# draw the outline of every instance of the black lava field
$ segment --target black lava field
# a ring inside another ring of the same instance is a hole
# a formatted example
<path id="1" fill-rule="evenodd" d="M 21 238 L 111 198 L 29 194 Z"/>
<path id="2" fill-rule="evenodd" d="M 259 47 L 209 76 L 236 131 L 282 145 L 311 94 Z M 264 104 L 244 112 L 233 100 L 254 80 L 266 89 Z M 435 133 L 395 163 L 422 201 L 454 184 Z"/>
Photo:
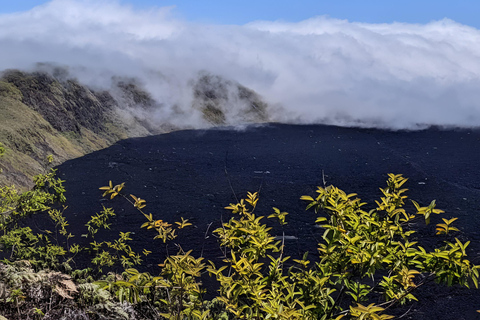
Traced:
<path id="1" fill-rule="evenodd" d="M 423 246 L 430 249 L 441 245 L 443 239 L 435 235 L 435 224 L 446 218 L 458 217 L 456 227 L 460 229 L 456 236 L 463 241 L 471 240 L 468 252 L 470 259 L 480 265 L 480 131 L 467 129 L 450 130 L 434 128 L 418 131 L 391 131 L 315 125 L 297 125 L 269 124 L 240 130 L 231 128 L 179 131 L 161 135 L 123 140 L 106 149 L 69 161 L 58 167 L 60 177 L 66 181 L 68 207 L 65 213 L 77 241 L 81 241 L 80 234 L 86 233 L 85 223 L 104 206 L 112 206 L 116 213 L 110 230 L 101 234 L 97 240 L 117 238 L 119 231 L 132 231 L 132 247 L 140 252 L 144 248 L 154 252 L 145 259 L 145 269 L 156 274 L 166 254 L 176 254 L 179 244 L 185 251 L 193 249 L 193 256 L 202 256 L 217 263 L 221 260 L 222 252 L 212 231 L 230 218 L 231 213 L 223 208 L 248 192 L 260 191 L 260 200 L 256 210 L 257 215 L 270 215 L 274 206 L 289 213 L 286 224 L 283 229 L 273 221 L 263 220 L 273 227 L 272 232 L 276 236 L 286 235 L 286 254 L 296 258 L 308 251 L 313 259 L 323 231 L 314 225 L 315 215 L 314 211 L 305 211 L 305 203 L 299 199 L 303 195 L 315 195 L 316 186 L 323 186 L 323 179 L 349 193 L 355 193 L 372 208 L 381 195 L 379 187 L 385 187 L 388 173 L 400 173 L 409 178 L 407 185 L 409 197 L 426 206 L 435 198 L 438 208 L 445 210 L 444 214 L 433 217 L 430 226 L 420 221 L 412 227 L 419 231 L 411 237 Z M 476 319 L 480 316 L 475 310 L 480 309 L 480 291 L 474 289 L 441 287 L 431 285 L 420 288 L 419 301 L 403 319 Z M 125 181 L 125 191 L 148 201 L 144 212 L 153 214 L 155 218 L 173 223 L 183 217 L 189 220 L 195 226 L 180 230 L 179 237 L 165 245 L 159 240 L 153 240 L 154 232 L 140 228 L 146 218 L 123 199 L 105 200 L 99 188 L 108 184 L 110 179 L 115 185 Z M 211 282 L 206 275 L 205 286 L 214 293 Z M 398 308 L 396 313 L 401 316 L 410 306 Z M 413 212 L 413 206 L 409 201 L 406 208 Z"/>

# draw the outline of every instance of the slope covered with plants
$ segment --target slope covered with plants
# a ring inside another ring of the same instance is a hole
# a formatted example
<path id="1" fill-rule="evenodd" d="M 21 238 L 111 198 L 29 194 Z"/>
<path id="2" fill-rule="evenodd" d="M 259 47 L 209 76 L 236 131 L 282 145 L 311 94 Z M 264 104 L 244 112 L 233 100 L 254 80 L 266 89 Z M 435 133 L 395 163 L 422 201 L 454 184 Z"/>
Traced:
<path id="1" fill-rule="evenodd" d="M 0 182 L 6 184 L 14 184 L 22 188 L 32 187 L 31 178 L 42 169 L 46 155 L 53 154 L 56 164 L 105 148 L 122 139 L 163 133 L 182 128 L 190 128 L 195 125 L 186 120 L 190 114 L 198 112 L 200 119 L 199 126 L 206 127 L 220 125 L 268 121 L 267 106 L 255 92 L 236 83 L 217 76 L 203 73 L 193 82 L 191 96 L 191 105 L 183 106 L 167 106 L 154 98 L 137 79 L 117 77 L 113 77 L 110 84 L 101 88 L 88 86 L 69 74 L 68 69 L 46 65 L 40 65 L 37 71 L 31 72 L 16 70 L 8 70 L 0 73 L 0 139 L 6 149 L 6 154 L 0 163 L 0 168 L 8 169 L 9 175 L 0 176 Z"/>
<path id="2" fill-rule="evenodd" d="M 130 129 L 126 128 L 122 120 L 115 112 L 116 101 L 107 92 L 96 92 L 74 80 L 63 80 L 43 72 L 29 73 L 18 71 L 6 71 L 0 79 L 0 139 L 7 151 L 5 156 L 1 163 L 1 167 L 8 170 L 9 174 L 0 178 L 3 183 L 14 184 L 21 187 L 32 186 L 31 178 L 40 171 L 44 164 L 44 160 L 48 154 L 53 154 L 57 164 L 69 159 L 106 147 L 118 140 L 133 135 L 146 135 L 151 133 L 140 124 L 132 125 Z"/>

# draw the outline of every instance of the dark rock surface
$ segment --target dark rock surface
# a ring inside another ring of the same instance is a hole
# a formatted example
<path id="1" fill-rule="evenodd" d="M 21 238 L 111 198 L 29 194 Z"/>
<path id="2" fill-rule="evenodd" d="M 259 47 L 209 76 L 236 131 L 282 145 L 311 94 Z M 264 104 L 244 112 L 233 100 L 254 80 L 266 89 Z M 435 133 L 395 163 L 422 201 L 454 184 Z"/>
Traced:
<path id="1" fill-rule="evenodd" d="M 247 191 L 260 191 L 260 201 L 256 213 L 269 215 L 272 205 L 290 213 L 287 217 L 289 223 L 284 229 L 285 234 L 299 239 L 286 240 L 287 254 L 297 257 L 307 250 L 314 256 L 322 231 L 314 226 L 314 212 L 305 212 L 305 204 L 299 199 L 301 195 L 313 195 L 317 185 L 322 185 L 322 171 L 326 181 L 348 192 L 355 192 L 372 207 L 375 199 L 380 197 L 379 187 L 384 187 L 387 173 L 401 173 L 410 179 L 407 185 L 409 197 L 424 205 L 437 198 L 437 207 L 447 211 L 443 215 L 434 217 L 429 227 L 420 222 L 415 227 L 420 231 L 414 236 L 426 249 L 440 245 L 441 239 L 434 237 L 436 224 L 442 218 L 459 217 L 456 226 L 461 230 L 456 236 L 463 241 L 471 240 L 468 250 L 471 259 L 478 265 L 480 254 L 480 130 L 442 130 L 433 128 L 414 132 L 348 128 L 316 125 L 303 126 L 272 124 L 243 130 L 220 129 L 197 131 L 179 131 L 156 136 L 123 140 L 108 148 L 65 163 L 59 167 L 59 175 L 66 180 L 68 208 L 65 212 L 75 234 L 86 233 L 84 226 L 90 215 L 101 210 L 102 205 L 115 207 L 117 215 L 113 220 L 112 231 L 101 236 L 117 236 L 119 231 L 135 231 L 133 246 L 138 250 L 145 248 L 154 251 L 145 261 L 150 272 L 159 272 L 155 265 L 162 262 L 166 252 L 175 253 L 177 249 L 173 242 L 179 243 L 185 251 L 193 249 L 198 257 L 201 253 L 208 259 L 218 262 L 221 252 L 211 231 L 229 218 L 229 213 L 222 208 L 235 200 L 230 184 L 238 197 L 244 197 Z M 477 319 L 476 309 L 480 309 L 480 292 L 474 289 L 437 287 L 433 285 L 421 287 L 418 303 L 397 309 L 396 314 L 401 315 L 412 308 L 402 319 Z M 146 219 L 133 208 L 120 200 L 104 201 L 98 188 L 107 184 L 110 179 L 114 184 L 126 182 L 126 191 L 147 200 L 146 212 L 169 222 L 178 221 L 182 216 L 189 219 L 195 226 L 184 231 L 176 240 L 167 245 L 152 240 L 153 234 L 139 227 Z M 275 233 L 281 235 L 282 229 L 273 223 Z"/>

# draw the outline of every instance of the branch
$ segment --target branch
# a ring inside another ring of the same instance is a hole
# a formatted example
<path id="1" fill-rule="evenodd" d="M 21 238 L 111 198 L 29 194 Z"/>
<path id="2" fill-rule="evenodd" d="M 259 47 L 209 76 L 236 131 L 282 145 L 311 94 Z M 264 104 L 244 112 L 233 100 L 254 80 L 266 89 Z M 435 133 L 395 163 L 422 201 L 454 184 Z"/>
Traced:
<path id="1" fill-rule="evenodd" d="M 238 197 L 237 196 L 235 192 L 231 183 L 230 177 L 229 177 L 227 169 L 227 162 L 228 150 L 225 155 L 224 171 L 231 190 L 235 198 L 237 203 L 239 203 Z"/>
<path id="2" fill-rule="evenodd" d="M 209 223 L 204 236 L 204 240 L 202 246 L 201 253 L 200 257 L 203 257 L 204 248 L 205 244 L 205 240 L 207 239 L 207 234 L 210 228 L 213 223 L 212 221 L 211 223 Z"/>

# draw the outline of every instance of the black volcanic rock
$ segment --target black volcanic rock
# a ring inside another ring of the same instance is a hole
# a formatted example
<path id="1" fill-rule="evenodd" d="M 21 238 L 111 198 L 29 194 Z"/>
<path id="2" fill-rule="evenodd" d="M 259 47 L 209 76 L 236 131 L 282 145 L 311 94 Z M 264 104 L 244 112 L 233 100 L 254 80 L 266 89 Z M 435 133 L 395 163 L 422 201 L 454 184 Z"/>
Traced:
<path id="1" fill-rule="evenodd" d="M 250 127 L 245 130 L 224 129 L 179 131 L 161 135 L 123 140 L 110 147 L 67 162 L 58 167 L 61 178 L 66 180 L 68 208 L 66 215 L 75 234 L 86 233 L 84 225 L 92 214 L 101 210 L 102 205 L 114 207 L 117 215 L 113 220 L 112 230 L 101 234 L 102 239 L 117 237 L 119 231 L 134 231 L 133 247 L 140 251 L 144 248 L 155 252 L 146 258 L 146 268 L 155 273 L 167 252 L 174 253 L 179 249 L 172 243 L 178 243 L 185 251 L 193 248 L 194 254 L 218 262 L 222 254 L 211 231 L 231 216 L 223 207 L 235 201 L 235 196 L 244 197 L 247 191 L 260 191 L 260 200 L 255 213 L 269 215 L 273 206 L 290 213 L 287 217 L 288 225 L 283 229 L 271 222 L 275 234 L 291 236 L 286 242 L 286 254 L 297 257 L 308 251 L 314 256 L 322 231 L 314 226 L 315 216 L 313 212 L 305 212 L 305 204 L 299 199 L 301 195 L 313 195 L 316 188 L 324 180 L 348 192 L 355 192 L 372 207 L 375 199 L 380 197 L 379 187 L 384 187 L 387 173 L 401 173 L 410 179 L 407 185 L 409 197 L 426 206 L 435 198 L 438 207 L 447 211 L 443 215 L 432 217 L 432 224 L 416 223 L 413 227 L 419 231 L 412 237 L 428 248 L 438 246 L 443 239 L 435 236 L 435 224 L 442 218 L 459 217 L 456 226 L 461 230 L 456 236 L 463 241 L 472 241 L 467 251 L 474 263 L 480 263 L 480 152 L 480 130 L 448 130 L 432 129 L 411 132 L 348 128 L 316 125 L 301 126 L 273 124 L 264 126 Z M 454 287 L 448 288 L 429 285 L 420 288 L 419 301 L 403 319 L 477 319 L 476 309 L 480 308 L 479 290 Z M 139 227 L 146 220 L 140 213 L 120 199 L 104 201 L 98 188 L 107 184 L 110 179 L 116 184 L 126 182 L 126 192 L 147 200 L 146 212 L 169 222 L 177 221 L 182 217 L 189 219 L 195 225 L 181 233 L 178 239 L 165 245 L 159 241 L 152 241 L 153 234 Z M 397 309 L 398 316 L 407 311 L 410 306 Z"/>

